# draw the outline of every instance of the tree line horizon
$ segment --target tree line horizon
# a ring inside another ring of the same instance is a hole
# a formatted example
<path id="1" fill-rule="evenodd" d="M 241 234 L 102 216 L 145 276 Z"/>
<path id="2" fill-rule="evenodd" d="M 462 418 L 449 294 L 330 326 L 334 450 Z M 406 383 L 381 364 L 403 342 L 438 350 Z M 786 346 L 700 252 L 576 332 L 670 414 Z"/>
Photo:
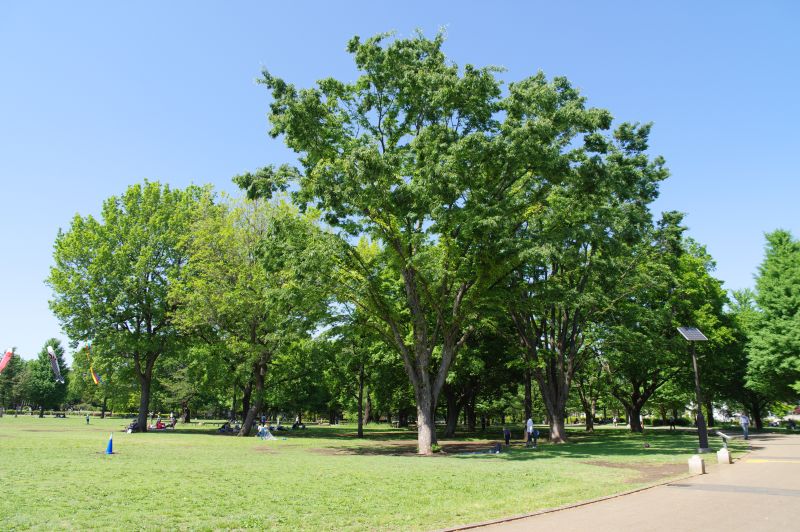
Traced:
<path id="1" fill-rule="evenodd" d="M 146 430 L 152 399 L 182 412 L 224 403 L 244 417 L 240 435 L 248 435 L 258 415 L 268 409 L 296 414 L 358 412 L 359 427 L 375 413 L 404 422 L 416 419 L 419 454 L 431 454 L 437 441 L 436 418 L 446 420 L 446 436 L 453 434 L 463 413 L 466 426 L 475 429 L 476 418 L 545 414 L 552 442 L 566 443 L 565 419 L 569 412 L 583 411 L 589 431 L 600 406 L 625 413 L 633 431 L 641 431 L 640 414 L 645 407 L 675 416 L 694 400 L 688 346 L 675 330 L 679 326 L 698 326 L 710 340 L 698 347 L 705 408 L 727 404 L 751 412 L 757 427 L 766 408 L 797 401 L 800 377 L 800 243 L 783 229 L 770 233 L 755 289 L 727 293 L 713 276 L 714 262 L 703 245 L 685 236 L 682 213 L 670 211 L 655 218 L 649 209 L 668 173 L 663 158 L 649 155 L 650 124 L 615 123 L 609 111 L 591 107 L 566 78 L 537 74 L 503 86 L 494 67 L 456 66 L 442 53 L 443 36 L 398 39 L 382 34 L 347 43 L 361 76 L 349 83 L 326 77 L 310 88 L 298 88 L 265 70 L 260 80 L 270 93 L 270 136 L 282 139 L 298 156 L 298 165 L 267 166 L 233 178 L 247 198 L 234 199 L 215 193 L 210 186 L 176 189 L 147 180 L 104 202 L 100 219 L 76 215 L 68 230 L 58 232 L 48 284 L 54 289 L 51 307 L 74 346 L 91 341 L 94 366 L 106 379 L 97 387 L 80 375 L 70 384 L 73 399 L 96 404 L 110 397 L 137 405 L 139 426 Z M 15 371 L 0 376 L 0 400 L 6 403 L 11 380 Z M 86 373 L 89 362 L 76 353 L 72 374 Z"/>

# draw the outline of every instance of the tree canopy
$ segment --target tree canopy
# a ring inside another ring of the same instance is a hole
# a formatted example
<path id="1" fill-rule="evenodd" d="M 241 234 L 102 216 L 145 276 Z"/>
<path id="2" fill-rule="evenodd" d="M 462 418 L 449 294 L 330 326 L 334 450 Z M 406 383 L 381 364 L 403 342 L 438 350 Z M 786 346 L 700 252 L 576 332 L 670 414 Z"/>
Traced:
<path id="1" fill-rule="evenodd" d="M 401 428 L 416 420 L 419 454 L 435 450 L 437 419 L 448 438 L 462 428 L 479 431 L 494 422 L 546 417 L 551 442 L 566 442 L 565 419 L 581 412 L 590 431 L 600 411 L 625 412 L 632 431 L 641 430 L 640 415 L 657 410 L 661 418 L 682 416 L 688 403 L 697 408 L 751 411 L 758 427 L 767 407 L 797 399 L 800 385 L 800 245 L 786 230 L 770 233 L 754 291 L 727 294 L 714 274 L 714 260 L 703 245 L 686 237 L 682 213 L 666 212 L 655 222 L 651 206 L 667 173 L 664 160 L 650 153 L 650 124 L 615 123 L 609 110 L 595 108 L 567 79 L 539 72 L 505 85 L 499 68 L 456 65 L 444 55 L 444 36 L 399 38 L 384 33 L 365 40 L 355 37 L 347 45 L 359 74 L 353 82 L 327 78 L 302 89 L 265 70 L 260 81 L 270 91 L 270 135 L 281 138 L 297 155 L 297 165 L 270 165 L 234 178 L 247 197 L 233 200 L 206 187 L 175 188 L 146 181 L 104 201 L 100 217 L 77 215 L 57 237 L 48 284 L 54 289 L 51 307 L 75 347 L 91 344 L 91 359 L 76 351 L 67 385 L 54 385 L 41 360 L 26 362 L 14 356 L 0 379 L 1 405 L 53 408 L 68 404 L 138 410 L 138 426 L 146 431 L 149 410 L 179 411 L 186 422 L 194 412 L 243 420 L 238 435 L 247 435 L 258 416 L 315 416 L 335 423 L 344 415 L 358 419 L 358 436 L 373 420 L 395 421 Z M 710 340 L 697 347 L 703 386 L 702 406 L 696 404 L 687 344 L 675 332 L 678 325 L 698 326 Z M 104 377 L 95 385 L 90 366 Z"/>

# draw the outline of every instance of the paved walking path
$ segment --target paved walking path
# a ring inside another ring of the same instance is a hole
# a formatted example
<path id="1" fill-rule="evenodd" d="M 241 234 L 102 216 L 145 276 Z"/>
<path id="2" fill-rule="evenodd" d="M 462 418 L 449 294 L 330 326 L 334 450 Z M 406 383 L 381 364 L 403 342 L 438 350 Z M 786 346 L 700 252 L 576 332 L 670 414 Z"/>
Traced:
<path id="1" fill-rule="evenodd" d="M 725 531 L 777 531 L 800 530 L 800 436 L 765 434 L 751 436 L 752 452 L 731 465 L 721 465 L 708 468 L 709 474 L 693 477 L 642 491 L 581 506 L 478 528 L 482 531 L 496 530 L 506 532 L 529 530 L 588 531 Z M 716 462 L 716 455 L 704 455 L 707 464 Z"/>

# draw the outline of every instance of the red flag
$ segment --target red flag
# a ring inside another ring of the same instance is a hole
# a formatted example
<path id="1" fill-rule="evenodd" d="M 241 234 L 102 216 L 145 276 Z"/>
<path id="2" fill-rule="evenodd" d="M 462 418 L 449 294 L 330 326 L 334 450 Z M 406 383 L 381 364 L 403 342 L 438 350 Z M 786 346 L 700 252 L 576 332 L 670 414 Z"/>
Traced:
<path id="1" fill-rule="evenodd" d="M 6 350 L 2 360 L 0 360 L 0 374 L 3 371 L 13 355 L 13 352 L 11 348 L 10 348 Z"/>

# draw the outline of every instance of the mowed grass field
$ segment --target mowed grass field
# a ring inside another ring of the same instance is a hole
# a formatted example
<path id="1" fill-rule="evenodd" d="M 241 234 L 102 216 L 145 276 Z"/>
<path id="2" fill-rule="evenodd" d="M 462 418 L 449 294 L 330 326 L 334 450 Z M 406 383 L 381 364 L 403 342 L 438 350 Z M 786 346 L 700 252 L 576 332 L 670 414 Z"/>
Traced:
<path id="1" fill-rule="evenodd" d="M 440 442 L 445 452 L 432 457 L 414 456 L 415 432 L 371 424 L 364 439 L 355 438 L 355 426 L 311 427 L 305 431 L 277 432 L 278 441 L 217 435 L 211 426 L 179 425 L 176 431 L 129 435 L 122 431 L 125 419 L 93 419 L 88 427 L 82 418 L 57 419 L 7 415 L 0 419 L 0 526 L 3 530 L 40 529 L 313 529 L 428 530 L 529 512 L 633 489 L 687 474 L 686 461 L 698 443 L 695 435 L 653 429 L 643 436 L 630 434 L 623 428 L 600 427 L 593 436 L 574 430 L 571 444 L 555 446 L 540 442 L 539 449 L 527 449 L 518 442 L 499 455 L 466 453 L 484 450 L 500 440 L 499 431 Z M 114 433 L 114 456 L 104 454 L 110 433 Z M 733 455 L 741 455 L 746 446 L 736 442 Z M 712 447 L 718 447 L 718 438 L 712 438 Z"/>

